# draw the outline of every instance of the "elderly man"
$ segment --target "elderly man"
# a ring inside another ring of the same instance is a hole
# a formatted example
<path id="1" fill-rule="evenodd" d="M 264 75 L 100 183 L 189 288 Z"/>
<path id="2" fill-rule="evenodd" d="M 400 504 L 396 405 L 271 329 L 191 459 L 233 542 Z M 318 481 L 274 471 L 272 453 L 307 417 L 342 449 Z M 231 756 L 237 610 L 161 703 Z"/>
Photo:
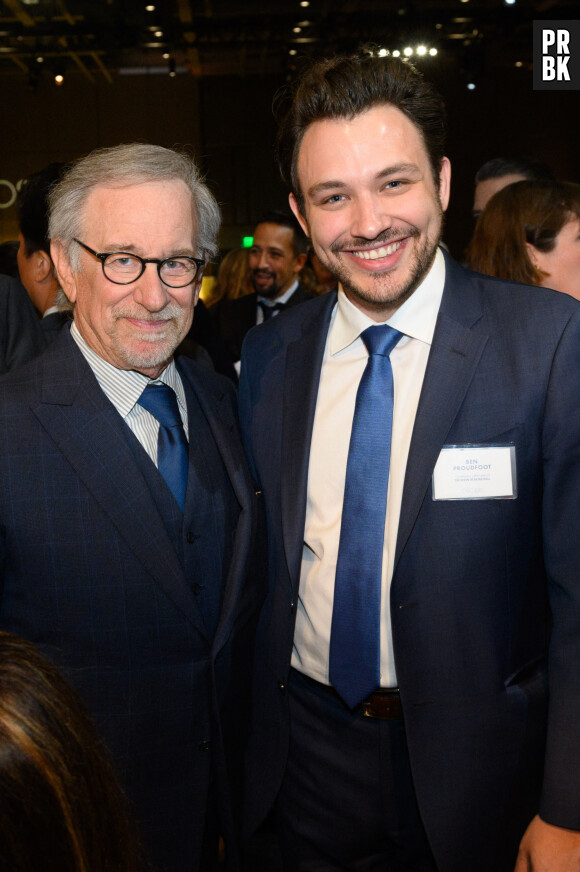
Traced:
<path id="1" fill-rule="evenodd" d="M 0 382 L 0 563 L 2 574 L 0 626 L 29 638 L 66 671 L 86 701 L 117 764 L 157 871 L 211 870 L 216 862 L 218 836 L 223 835 L 230 864 L 234 868 L 241 753 L 247 734 L 247 693 L 255 616 L 260 600 L 259 578 L 251 553 L 257 529 L 257 500 L 237 436 L 233 390 L 228 381 L 172 354 L 191 324 L 205 259 L 214 252 L 219 220 L 218 207 L 189 158 L 158 146 L 130 145 L 95 152 L 74 165 L 51 194 L 52 257 L 63 289 L 75 312 L 71 329 L 65 328 L 43 356 Z"/>
<path id="2" fill-rule="evenodd" d="M 438 245 L 450 188 L 450 165 L 444 150 L 444 107 L 440 97 L 411 66 L 393 59 L 363 54 L 315 64 L 299 81 L 280 140 L 281 167 L 292 192 L 290 201 L 322 262 L 340 279 L 340 290 L 289 312 L 247 335 L 240 387 L 242 429 L 265 500 L 270 534 L 270 591 L 259 629 L 254 733 L 250 758 L 249 824 L 258 824 L 276 800 L 286 870 L 456 872 L 573 872 L 580 868 L 580 306 L 565 295 L 486 278 L 461 269 Z"/>

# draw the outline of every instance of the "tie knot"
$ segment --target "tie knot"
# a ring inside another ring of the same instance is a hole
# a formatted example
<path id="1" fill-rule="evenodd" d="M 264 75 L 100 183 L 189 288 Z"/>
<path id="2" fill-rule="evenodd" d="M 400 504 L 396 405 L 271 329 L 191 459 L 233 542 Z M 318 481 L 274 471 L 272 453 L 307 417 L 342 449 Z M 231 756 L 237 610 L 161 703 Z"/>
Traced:
<path id="1" fill-rule="evenodd" d="M 137 402 L 153 415 L 159 422 L 163 426 L 169 428 L 183 426 L 182 419 L 179 411 L 176 394 L 172 388 L 164 384 L 148 384 Z"/>
<path id="2" fill-rule="evenodd" d="M 398 331 L 388 325 L 376 325 L 368 328 L 362 332 L 361 337 L 370 355 L 379 355 L 388 357 L 400 338 L 402 334 Z"/>

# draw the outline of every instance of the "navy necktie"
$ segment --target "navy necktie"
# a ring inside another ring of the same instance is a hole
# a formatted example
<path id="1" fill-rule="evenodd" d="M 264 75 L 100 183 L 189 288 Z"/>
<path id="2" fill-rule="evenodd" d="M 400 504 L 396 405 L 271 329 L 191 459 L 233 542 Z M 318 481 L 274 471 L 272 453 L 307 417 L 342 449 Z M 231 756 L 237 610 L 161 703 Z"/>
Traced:
<path id="1" fill-rule="evenodd" d="M 182 510 L 184 510 L 188 471 L 188 445 L 184 430 L 175 392 L 172 388 L 164 384 L 148 384 L 137 402 L 153 415 L 159 422 L 157 466 Z"/>
<path id="2" fill-rule="evenodd" d="M 336 574 L 330 642 L 330 681 L 349 707 L 353 708 L 375 690 L 380 684 L 380 611 L 383 552 L 393 413 L 393 376 L 389 355 L 402 334 L 387 325 L 377 325 L 366 329 L 361 335 L 370 355 L 358 388 L 349 449 Z"/>
<path id="3" fill-rule="evenodd" d="M 264 322 L 268 320 L 279 312 L 285 308 L 285 304 L 281 303 L 276 303 L 272 305 L 269 305 L 259 300 L 260 309 L 261 307 L 263 314 Z"/>

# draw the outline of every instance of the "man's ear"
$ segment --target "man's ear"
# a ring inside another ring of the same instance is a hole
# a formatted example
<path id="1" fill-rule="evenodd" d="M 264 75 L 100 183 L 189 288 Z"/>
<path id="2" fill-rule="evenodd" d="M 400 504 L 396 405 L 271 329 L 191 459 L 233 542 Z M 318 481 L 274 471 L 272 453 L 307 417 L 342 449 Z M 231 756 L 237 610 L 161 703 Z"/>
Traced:
<path id="1" fill-rule="evenodd" d="M 304 233 L 309 237 L 310 237 L 308 226 L 307 222 L 305 218 L 301 213 L 296 199 L 294 194 L 290 192 L 289 199 L 289 204 L 292 211 L 299 223 Z"/>
<path id="2" fill-rule="evenodd" d="M 299 273 L 305 265 L 307 258 L 307 253 L 302 253 L 297 255 L 294 262 L 294 273 Z"/>
<path id="3" fill-rule="evenodd" d="M 439 197 L 443 211 L 446 211 L 449 202 L 450 194 L 451 170 L 451 165 L 449 159 L 443 156 L 439 179 Z"/>
<path id="4" fill-rule="evenodd" d="M 35 278 L 37 282 L 42 282 L 53 276 L 53 263 L 48 253 L 43 250 L 39 250 L 34 253 L 35 263 Z"/>
<path id="5" fill-rule="evenodd" d="M 60 285 L 70 303 L 76 303 L 77 287 L 76 276 L 71 267 L 69 258 L 60 240 L 51 241 L 51 255 Z"/>

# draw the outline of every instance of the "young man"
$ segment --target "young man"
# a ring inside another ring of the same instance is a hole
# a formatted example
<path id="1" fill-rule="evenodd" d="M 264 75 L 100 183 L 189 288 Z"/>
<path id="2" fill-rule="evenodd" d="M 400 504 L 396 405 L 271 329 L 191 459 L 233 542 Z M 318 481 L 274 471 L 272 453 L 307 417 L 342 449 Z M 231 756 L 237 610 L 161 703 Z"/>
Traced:
<path id="1" fill-rule="evenodd" d="M 444 153 L 444 105 L 433 89 L 407 63 L 365 54 L 315 64 L 300 80 L 280 134 L 279 155 L 292 206 L 322 263 L 338 277 L 341 289 L 273 321 L 246 338 L 239 400 L 244 438 L 265 499 L 270 533 L 270 591 L 259 629 L 254 731 L 248 793 L 249 826 L 258 824 L 275 802 L 285 870 L 412 870 L 416 872 L 535 872 L 580 868 L 580 669 L 578 545 L 580 534 L 580 309 L 575 301 L 550 292 L 487 279 L 463 270 L 437 247 L 450 188 L 450 164 Z"/>

